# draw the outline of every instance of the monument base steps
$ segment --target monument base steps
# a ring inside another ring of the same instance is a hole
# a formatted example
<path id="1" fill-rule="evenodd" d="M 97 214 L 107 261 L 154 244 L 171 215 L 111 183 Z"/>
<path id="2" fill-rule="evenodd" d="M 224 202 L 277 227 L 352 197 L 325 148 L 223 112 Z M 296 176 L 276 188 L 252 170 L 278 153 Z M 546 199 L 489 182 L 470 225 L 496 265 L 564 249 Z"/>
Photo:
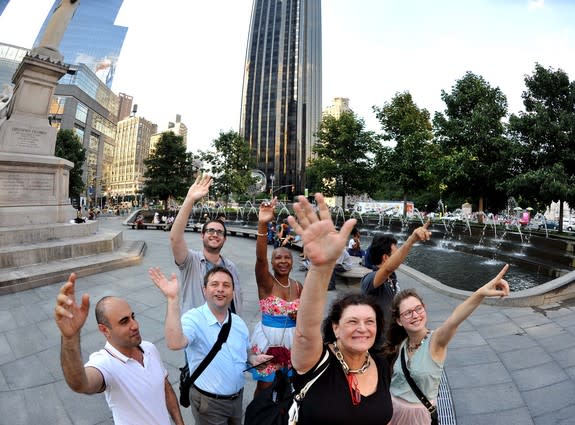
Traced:
<path id="1" fill-rule="evenodd" d="M 84 224 L 62 224 L 23 226 L 11 228 L 0 228 L 0 295 L 25 290 L 66 280 L 73 271 L 79 276 L 85 276 L 141 263 L 147 245 L 142 241 L 123 241 L 123 233 L 98 233 L 98 221 L 91 221 Z"/>

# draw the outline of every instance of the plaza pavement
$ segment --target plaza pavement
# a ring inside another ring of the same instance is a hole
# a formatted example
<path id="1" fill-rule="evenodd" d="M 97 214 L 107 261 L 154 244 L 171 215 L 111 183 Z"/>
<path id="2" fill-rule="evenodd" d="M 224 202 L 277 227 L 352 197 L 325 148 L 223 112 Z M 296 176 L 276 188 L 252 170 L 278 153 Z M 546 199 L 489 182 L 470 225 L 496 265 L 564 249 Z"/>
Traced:
<path id="1" fill-rule="evenodd" d="M 445 367 L 458 424 L 530 425 L 575 424 L 575 302 L 564 302 L 535 308 L 523 308 L 482 306 L 461 326 L 450 347 Z M 59 332 L 53 320 L 53 310 L 60 283 L 0 297 L 0 425 L 101 425 L 113 423 L 103 395 L 86 396 L 72 392 L 64 382 L 59 362 Z M 105 294 L 118 295 L 128 300 L 137 315 L 143 338 L 153 342 L 158 346 L 176 390 L 183 354 L 166 349 L 163 334 L 165 300 L 147 276 L 148 267 L 160 266 L 164 272 L 177 271 L 172 259 L 167 232 L 156 230 L 137 231 L 123 227 L 119 218 L 103 218 L 100 222 L 100 229 L 124 229 L 124 240 L 145 240 L 148 248 L 142 264 L 131 267 L 79 278 L 77 282 L 77 294 L 90 293 L 92 304 Z M 229 237 L 223 252 L 235 262 L 239 269 L 244 293 L 244 319 L 251 329 L 258 319 L 257 294 L 254 275 L 255 246 L 253 238 Z M 441 294 L 420 283 L 404 272 L 410 269 L 402 267 L 398 277 L 402 288 L 415 287 L 425 298 L 431 329 L 440 324 L 460 301 Z M 104 337 L 98 332 L 92 310 L 82 333 L 82 346 L 84 358 L 104 345 Z M 250 401 L 255 386 L 248 376 L 244 394 L 244 406 Z M 199 233 L 185 233 L 189 246 L 198 248 L 200 244 Z M 338 290 L 329 293 L 330 300 L 343 292 L 357 289 L 338 283 Z M 303 282 L 304 276 L 297 263 L 291 276 Z M 182 409 L 186 425 L 194 423 L 189 409 Z"/>

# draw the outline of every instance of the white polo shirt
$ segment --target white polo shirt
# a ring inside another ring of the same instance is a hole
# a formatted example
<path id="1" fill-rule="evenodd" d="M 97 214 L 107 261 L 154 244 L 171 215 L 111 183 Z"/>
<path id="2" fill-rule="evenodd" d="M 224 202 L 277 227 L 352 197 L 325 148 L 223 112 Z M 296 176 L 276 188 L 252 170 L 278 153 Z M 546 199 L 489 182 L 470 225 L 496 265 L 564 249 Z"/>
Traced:
<path id="1" fill-rule="evenodd" d="M 104 349 L 91 354 L 85 366 L 97 368 L 103 375 L 106 387 L 105 392 L 106 400 L 113 414 L 114 424 L 119 425 L 171 425 L 170 418 L 166 405 L 165 388 L 165 380 L 167 372 L 163 365 L 156 347 L 151 342 L 143 341 L 140 346 L 144 355 L 144 366 L 137 361 L 124 355 L 107 342 Z"/>

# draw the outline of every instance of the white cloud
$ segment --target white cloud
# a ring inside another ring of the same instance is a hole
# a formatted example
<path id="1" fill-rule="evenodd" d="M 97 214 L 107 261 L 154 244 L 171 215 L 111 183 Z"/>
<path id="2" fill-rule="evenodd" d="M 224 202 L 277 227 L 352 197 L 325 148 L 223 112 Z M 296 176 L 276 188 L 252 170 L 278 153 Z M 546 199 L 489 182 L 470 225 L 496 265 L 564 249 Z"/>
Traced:
<path id="1" fill-rule="evenodd" d="M 529 0 L 528 3 L 528 9 L 532 10 L 535 9 L 540 9 L 544 8 L 544 6 L 545 0 Z"/>

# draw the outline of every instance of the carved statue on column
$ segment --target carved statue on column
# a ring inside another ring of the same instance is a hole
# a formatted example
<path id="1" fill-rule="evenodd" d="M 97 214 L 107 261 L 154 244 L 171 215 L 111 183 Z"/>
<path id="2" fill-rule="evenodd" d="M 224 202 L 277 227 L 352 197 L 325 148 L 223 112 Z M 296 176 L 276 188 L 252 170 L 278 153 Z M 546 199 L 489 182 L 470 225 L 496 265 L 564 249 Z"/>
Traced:
<path id="1" fill-rule="evenodd" d="M 41 40 L 38 46 L 40 48 L 44 48 L 55 51 L 57 52 L 60 44 L 68 25 L 80 3 L 80 0 L 61 0 L 58 6 L 54 10 L 50 19 L 46 27 Z"/>

